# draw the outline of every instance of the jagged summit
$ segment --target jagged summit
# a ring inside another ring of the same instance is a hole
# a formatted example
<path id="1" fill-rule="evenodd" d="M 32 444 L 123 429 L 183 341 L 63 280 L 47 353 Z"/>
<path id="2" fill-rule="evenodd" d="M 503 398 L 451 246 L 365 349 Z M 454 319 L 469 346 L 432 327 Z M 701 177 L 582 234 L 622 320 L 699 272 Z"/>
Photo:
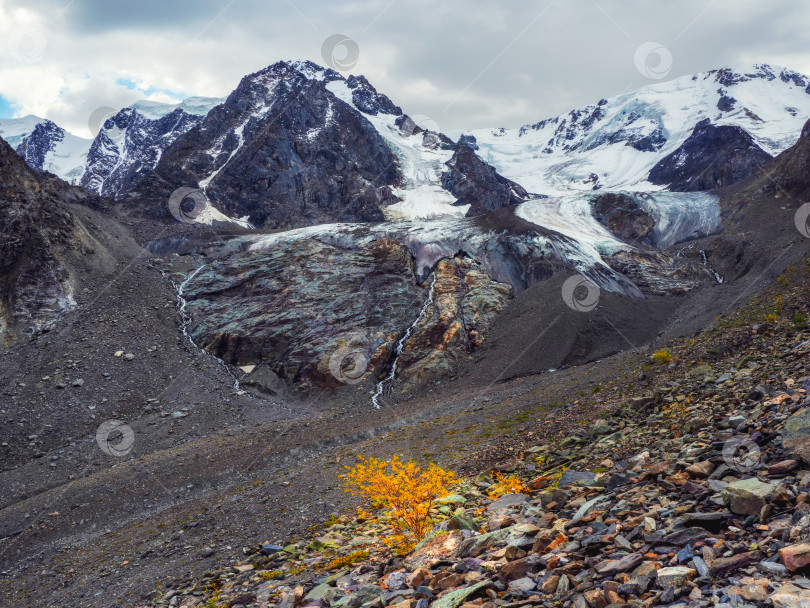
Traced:
<path id="1" fill-rule="evenodd" d="M 78 137 L 66 131 L 50 120 L 33 115 L 28 115 L 22 118 L 0 119 L 0 136 L 36 170 L 50 172 L 73 184 L 78 183 L 83 173 L 91 140 Z"/>
<path id="2" fill-rule="evenodd" d="M 479 155 L 505 176 L 533 192 L 555 194 L 596 189 L 621 189 L 648 190 L 660 188 L 648 182 L 648 175 L 653 166 L 684 143 L 698 123 L 708 118 L 715 126 L 734 126 L 743 129 L 762 150 L 773 156 L 794 144 L 803 123 L 810 114 L 810 78 L 788 69 L 759 64 L 741 64 L 650 85 L 634 92 L 599 101 L 517 129 L 478 130 L 472 132 L 479 146 Z"/>
<path id="3" fill-rule="evenodd" d="M 107 121 L 93 142 L 74 137 L 57 126 L 35 117 L 0 120 L 0 134 L 29 159 L 32 167 L 47 170 L 98 193 L 120 199 L 143 192 L 142 183 L 174 142 L 205 122 L 209 132 L 213 122 L 234 119 L 233 132 L 209 144 L 210 161 L 183 166 L 185 185 L 213 191 L 245 148 L 242 135 L 248 119 L 269 112 L 277 118 L 282 109 L 274 100 L 306 94 L 308 111 L 296 100 L 286 111 L 291 126 L 305 129 L 291 139 L 323 137 L 322 131 L 329 121 L 343 120 L 346 110 L 357 120 L 368 121 L 387 147 L 402 178 L 389 179 L 387 169 L 374 187 L 390 188 L 374 195 L 376 211 L 366 217 L 418 218 L 465 213 L 453 195 L 441 186 L 455 144 L 441 134 L 425 133 L 390 99 L 361 75 L 346 75 L 308 60 L 281 60 L 244 77 L 226 99 L 191 97 L 176 105 L 141 100 Z M 536 194 L 556 195 L 595 190 L 649 191 L 669 187 L 649 175 L 654 166 L 681 149 L 699 123 L 709 120 L 712 128 L 732 127 L 768 155 L 775 156 L 792 145 L 803 122 L 810 114 L 810 78 L 790 69 L 758 63 L 743 63 L 647 86 L 635 92 L 601 100 L 517 129 L 487 129 L 470 132 L 461 139 L 487 164 L 505 178 Z M 707 169 L 704 158 L 690 162 L 701 171 L 731 176 L 710 180 L 698 180 L 696 188 L 724 185 L 746 172 L 723 166 Z M 218 205 L 243 215 L 253 213 L 250 203 L 220 200 Z M 331 110 L 313 122 L 313 104 Z M 343 195 L 342 204 L 366 206 Z M 345 146 L 336 133 L 335 152 Z M 344 113 L 338 116 L 333 111 L 342 101 Z M 267 221 L 261 213 L 252 220 Z M 215 111 L 217 120 L 206 121 Z"/>

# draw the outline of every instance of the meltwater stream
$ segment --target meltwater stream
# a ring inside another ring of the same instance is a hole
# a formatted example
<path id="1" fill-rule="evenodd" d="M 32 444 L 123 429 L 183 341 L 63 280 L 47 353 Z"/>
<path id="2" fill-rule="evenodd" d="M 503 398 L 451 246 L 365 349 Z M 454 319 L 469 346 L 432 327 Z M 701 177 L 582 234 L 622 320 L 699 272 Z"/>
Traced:
<path id="1" fill-rule="evenodd" d="M 189 273 L 183 281 L 179 284 L 172 280 L 170 276 L 164 270 L 160 269 L 162 275 L 170 280 L 175 290 L 177 299 L 177 306 L 181 319 L 180 330 L 192 346 L 200 350 L 206 355 L 213 357 L 225 370 L 230 375 L 234 382 L 233 387 L 234 391 L 240 394 L 244 394 L 250 397 L 250 393 L 243 391 L 238 379 L 231 369 L 224 361 L 201 348 L 195 343 L 188 330 L 192 320 L 186 309 L 188 303 L 183 294 L 185 289 L 190 282 L 205 268 L 206 264 L 204 264 Z"/>
<path id="2" fill-rule="evenodd" d="M 724 278 L 720 275 L 712 268 L 708 266 L 708 262 L 707 257 L 705 251 L 699 250 L 703 260 L 703 264 L 713 275 L 715 279 L 718 284 L 722 284 L 724 282 Z"/>
<path id="3" fill-rule="evenodd" d="M 435 273 L 429 289 L 428 295 L 418 316 L 408 328 L 402 338 L 398 341 L 394 351 L 394 358 L 391 369 L 389 374 L 377 383 L 375 392 L 371 398 L 372 404 L 376 409 L 380 409 L 379 399 L 382 395 L 386 383 L 394 380 L 396 374 L 398 362 L 403 350 L 416 326 L 426 315 L 429 308 L 433 303 L 434 290 L 436 279 Z"/>

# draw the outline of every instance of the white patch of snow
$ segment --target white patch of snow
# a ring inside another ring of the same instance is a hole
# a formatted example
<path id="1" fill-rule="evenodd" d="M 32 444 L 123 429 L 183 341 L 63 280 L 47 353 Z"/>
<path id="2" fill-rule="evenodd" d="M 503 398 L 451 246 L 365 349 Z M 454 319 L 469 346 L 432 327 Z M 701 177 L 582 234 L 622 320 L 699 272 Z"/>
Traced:
<path id="1" fill-rule="evenodd" d="M 45 122 L 45 119 L 33 115 L 29 115 L 21 118 L 4 118 L 0 119 L 0 136 L 14 149 L 20 144 L 22 140 L 32 132 L 38 124 Z"/>
<path id="2" fill-rule="evenodd" d="M 447 169 L 444 165 L 453 155 L 452 150 L 433 149 L 423 146 L 423 133 L 405 135 L 395 123 L 396 117 L 389 114 L 379 114 L 375 116 L 362 113 L 384 139 L 399 161 L 401 171 L 405 179 L 405 191 L 416 191 L 410 203 L 403 205 L 403 209 L 415 208 L 424 209 L 424 199 L 429 191 L 435 192 L 438 197 L 434 204 L 438 208 L 443 208 L 447 197 L 453 197 L 441 188 L 441 174 Z M 352 93 L 345 81 L 336 80 L 327 83 L 326 87 L 342 101 L 356 109 L 352 99 Z M 446 213 L 451 216 L 457 213 Z"/>
<path id="3" fill-rule="evenodd" d="M 650 170 L 660 159 L 677 149 L 689 136 L 697 123 L 709 117 L 713 124 L 738 126 L 746 130 L 763 149 L 774 155 L 795 144 L 810 110 L 810 94 L 792 81 L 786 82 L 780 77 L 782 68 L 772 68 L 776 78 L 755 77 L 726 87 L 717 82 L 717 74 L 707 72 L 645 87 L 636 92 L 623 95 L 520 129 L 501 129 L 472 131 L 479 145 L 479 155 L 506 177 L 519 183 L 531 192 L 553 195 L 594 189 L 591 174 L 597 174 L 600 188 L 611 190 L 655 191 L 663 189 L 646 181 Z M 640 151 L 626 144 L 630 134 L 636 139 L 646 136 L 667 138 L 658 151 Z M 762 73 L 762 66 L 745 64 L 732 67 L 737 74 Z M 721 112 L 717 106 L 723 93 L 735 100 L 734 107 L 730 112 Z"/>
<path id="4" fill-rule="evenodd" d="M 656 246 L 663 249 L 668 248 L 678 243 L 716 233 L 721 228 L 721 218 L 718 196 L 707 192 L 681 193 L 677 192 L 651 192 L 632 195 L 639 207 L 650 214 L 657 221 L 651 235 Z"/>
<path id="5" fill-rule="evenodd" d="M 421 185 L 411 189 L 393 189 L 393 193 L 402 200 L 382 210 L 387 220 L 415 220 L 449 216 L 464 217 L 471 205 L 454 205 L 456 200 L 453 195 L 439 187 L 428 185 Z"/>
<path id="6" fill-rule="evenodd" d="M 227 160 L 210 174 L 208 177 L 199 182 L 199 188 L 204 191 L 210 183 L 216 176 L 228 163 L 242 147 L 244 143 L 243 131 L 250 117 L 246 120 L 233 131 L 238 140 L 238 144 L 230 154 Z M 217 143 L 221 146 L 222 140 Z"/>
<path id="7" fill-rule="evenodd" d="M 208 114 L 210 110 L 224 102 L 224 98 L 204 97 L 190 97 L 177 104 L 170 104 L 146 100 L 142 100 L 134 103 L 130 107 L 138 111 L 141 115 L 153 120 L 157 120 L 179 108 L 189 114 L 204 116 Z"/>
<path id="8" fill-rule="evenodd" d="M 51 151 L 46 154 L 43 168 L 74 185 L 79 183 L 84 173 L 87 159 L 92 140 L 78 137 L 66 132 L 63 140 L 57 143 Z"/>
<path id="9" fill-rule="evenodd" d="M 218 210 L 209 203 L 205 209 L 194 219 L 194 222 L 207 225 L 212 225 L 217 222 L 232 224 L 244 228 L 250 229 L 254 227 L 248 222 L 248 216 L 237 219 L 229 217 Z"/>
<path id="10" fill-rule="evenodd" d="M 528 201 L 519 205 L 515 211 L 516 215 L 534 224 L 557 232 L 569 238 L 575 243 L 578 254 L 568 253 L 564 255 L 575 260 L 574 266 L 581 272 L 585 272 L 587 268 L 596 265 L 604 265 L 601 254 L 612 254 L 622 250 L 629 250 L 633 248 L 618 239 L 595 219 L 591 212 L 589 197 L 580 195 Z"/>

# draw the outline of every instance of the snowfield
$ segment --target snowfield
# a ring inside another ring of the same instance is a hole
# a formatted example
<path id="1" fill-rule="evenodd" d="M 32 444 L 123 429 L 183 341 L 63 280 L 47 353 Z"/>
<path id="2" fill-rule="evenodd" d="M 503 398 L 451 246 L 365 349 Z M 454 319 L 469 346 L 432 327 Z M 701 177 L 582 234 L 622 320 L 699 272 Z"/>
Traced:
<path id="1" fill-rule="evenodd" d="M 649 171 L 658 161 L 678 148 L 688 137 L 697 123 L 708 117 L 713 124 L 740 126 L 768 153 L 775 156 L 795 143 L 804 123 L 810 116 L 809 78 L 787 69 L 758 64 L 743 64 L 652 85 L 640 90 L 579 108 L 568 113 L 516 129 L 492 129 L 471 131 L 479 144 L 478 154 L 506 177 L 521 184 L 530 192 L 549 195 L 592 190 L 597 183 L 604 190 L 653 191 L 663 189 L 646 181 Z"/>

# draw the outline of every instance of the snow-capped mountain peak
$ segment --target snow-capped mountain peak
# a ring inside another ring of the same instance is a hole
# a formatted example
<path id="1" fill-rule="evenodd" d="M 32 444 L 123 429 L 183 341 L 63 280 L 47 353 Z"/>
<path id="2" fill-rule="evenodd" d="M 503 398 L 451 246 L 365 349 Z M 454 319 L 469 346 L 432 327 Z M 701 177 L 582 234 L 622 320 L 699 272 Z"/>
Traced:
<path id="1" fill-rule="evenodd" d="M 114 116 L 107 119 L 89 149 L 86 169 L 80 184 L 92 192 L 115 198 L 120 198 L 134 191 L 148 173 L 156 166 L 164 151 L 179 137 L 201 122 L 212 109 L 224 101 L 219 98 L 191 97 L 178 104 L 167 104 L 150 101 L 141 101 L 121 110 Z"/>
<path id="2" fill-rule="evenodd" d="M 0 136 L 25 159 L 29 166 L 41 171 L 47 171 L 55 174 L 72 184 L 78 184 L 83 174 L 91 140 L 78 137 L 69 133 L 51 121 L 33 115 L 29 115 L 21 118 L 11 119 L 0 119 Z"/>
<path id="3" fill-rule="evenodd" d="M 763 150 L 774 156 L 797 141 L 803 123 L 810 114 L 810 78 L 788 69 L 761 64 L 742 64 L 651 85 L 634 92 L 595 102 L 563 114 L 515 129 L 478 130 L 472 132 L 479 146 L 479 154 L 506 176 L 534 192 L 556 194 L 602 188 L 641 190 L 661 189 L 646 181 L 651 168 L 664 157 L 673 152 L 689 137 L 697 124 L 708 118 L 714 124 L 736 126 L 746 131 Z"/>

